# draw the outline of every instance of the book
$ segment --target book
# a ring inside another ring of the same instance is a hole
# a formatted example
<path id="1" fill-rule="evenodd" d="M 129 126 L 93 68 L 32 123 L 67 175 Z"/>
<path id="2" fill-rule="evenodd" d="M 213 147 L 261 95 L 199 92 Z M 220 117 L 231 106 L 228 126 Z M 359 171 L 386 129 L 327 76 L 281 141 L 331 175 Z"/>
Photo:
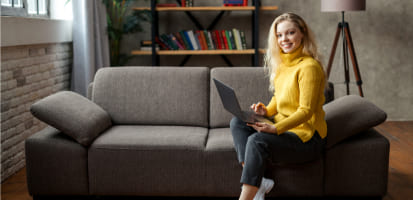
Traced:
<path id="1" fill-rule="evenodd" d="M 194 32 L 195 40 L 196 41 L 198 46 L 199 46 L 199 49 L 197 50 L 203 50 L 204 48 L 201 42 L 199 41 L 201 41 L 201 37 L 199 31 L 197 30 Z"/>
<path id="2" fill-rule="evenodd" d="M 208 50 L 209 48 L 207 43 L 205 34 L 203 30 L 200 30 L 199 33 L 201 37 L 200 43 L 201 41 L 203 48 L 204 46 L 203 50 Z"/>
<path id="3" fill-rule="evenodd" d="M 186 0 L 181 0 L 180 4 L 181 3 L 180 7 L 181 6 L 182 7 L 186 7 Z"/>
<path id="4" fill-rule="evenodd" d="M 247 47 L 245 33 L 244 31 L 240 31 L 241 41 L 242 45 L 242 49 L 247 49 Z"/>
<path id="5" fill-rule="evenodd" d="M 240 35 L 239 30 L 234 28 L 233 30 L 234 34 L 235 41 L 237 48 L 237 50 L 242 50 L 242 45 Z"/>
<path id="6" fill-rule="evenodd" d="M 174 34 L 177 39 L 179 43 L 181 43 L 185 50 L 188 50 L 189 48 L 185 41 L 184 40 L 184 39 L 180 33 L 181 32 L 178 32 Z"/>
<path id="7" fill-rule="evenodd" d="M 211 31 L 211 35 L 214 43 L 215 49 L 220 49 L 220 44 L 219 46 L 218 41 L 215 31 Z"/>
<path id="8" fill-rule="evenodd" d="M 189 30 L 188 33 L 188 35 L 190 39 L 193 49 L 194 50 L 200 50 L 200 48 L 197 44 L 197 41 L 195 40 L 195 36 L 193 31 L 191 30 Z"/>
<path id="9" fill-rule="evenodd" d="M 184 38 L 188 45 L 190 50 L 194 50 L 194 47 L 193 47 L 189 36 L 187 31 L 181 31 L 180 33 L 184 35 Z"/>
<path id="10" fill-rule="evenodd" d="M 171 40 L 176 47 L 179 48 L 176 50 L 184 50 L 184 47 L 180 43 L 175 36 L 176 35 L 173 35 L 172 33 L 168 35 Z"/>
<path id="11" fill-rule="evenodd" d="M 235 45 L 234 48 L 231 43 L 231 39 L 230 32 L 227 30 L 225 30 L 225 35 L 227 39 L 228 47 L 229 50 L 235 49 Z"/>
<path id="12" fill-rule="evenodd" d="M 178 50 L 178 48 L 172 41 L 170 37 L 166 34 L 162 34 L 160 37 L 160 40 L 165 43 L 166 43 L 166 44 L 170 50 Z"/>
<path id="13" fill-rule="evenodd" d="M 155 37 L 155 41 L 160 45 L 163 50 L 170 50 L 170 49 L 166 43 L 159 37 L 157 37 L 159 36 Z"/>
<path id="14" fill-rule="evenodd" d="M 228 44 L 228 42 L 226 37 L 225 30 L 222 30 L 221 32 L 223 44 L 225 48 L 223 49 L 229 49 Z"/>
<path id="15" fill-rule="evenodd" d="M 224 48 L 223 43 L 222 36 L 219 30 L 215 30 L 215 34 L 218 42 L 219 49 L 224 49 L 225 47 Z"/>
<path id="16" fill-rule="evenodd" d="M 215 49 L 214 42 L 212 38 L 211 32 L 209 31 L 205 31 L 207 36 L 207 40 L 209 49 L 213 50 Z"/>
<path id="17" fill-rule="evenodd" d="M 235 37 L 233 31 L 229 30 L 229 32 L 231 35 L 231 41 L 230 39 L 233 49 L 237 49 L 236 42 L 235 41 Z"/>
<path id="18" fill-rule="evenodd" d="M 244 0 L 224 0 L 223 2 L 224 6 L 244 6 Z"/>
<path id="19" fill-rule="evenodd" d="M 183 40 L 183 39 L 179 33 L 180 32 L 177 32 L 172 34 L 176 37 L 178 43 L 182 46 L 183 50 L 187 49 L 187 48 Z"/>
<path id="20" fill-rule="evenodd" d="M 158 3 L 157 2 L 156 7 L 177 7 L 177 4 L 173 3 Z"/>

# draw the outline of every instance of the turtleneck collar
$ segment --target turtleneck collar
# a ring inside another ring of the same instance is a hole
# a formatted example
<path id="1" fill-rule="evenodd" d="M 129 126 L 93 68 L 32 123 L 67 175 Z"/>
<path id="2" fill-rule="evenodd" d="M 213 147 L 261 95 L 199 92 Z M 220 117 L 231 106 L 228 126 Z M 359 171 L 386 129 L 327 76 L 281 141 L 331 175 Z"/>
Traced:
<path id="1" fill-rule="evenodd" d="M 292 52 L 290 53 L 283 53 L 281 49 L 280 50 L 280 55 L 283 67 L 284 66 L 285 66 L 289 67 L 297 65 L 303 59 L 304 55 L 302 51 L 303 49 L 303 45 L 299 45 L 301 46 Z"/>

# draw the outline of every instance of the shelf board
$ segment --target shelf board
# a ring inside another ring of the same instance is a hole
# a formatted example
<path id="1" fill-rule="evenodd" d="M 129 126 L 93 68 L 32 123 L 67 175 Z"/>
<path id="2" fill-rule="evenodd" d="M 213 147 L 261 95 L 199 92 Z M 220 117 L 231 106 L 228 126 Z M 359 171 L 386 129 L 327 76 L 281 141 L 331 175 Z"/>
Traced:
<path id="1" fill-rule="evenodd" d="M 235 6 L 231 7 L 219 6 L 203 6 L 201 7 L 157 7 L 156 10 L 160 12 L 163 11 L 251 11 L 255 10 L 255 6 Z M 278 10 L 278 6 L 262 6 L 259 8 L 261 11 L 265 11 Z M 150 7 L 134 7 L 133 10 L 150 10 Z"/>
<path id="2" fill-rule="evenodd" d="M 158 56 L 159 55 L 229 55 L 250 54 L 254 54 L 254 49 L 248 49 L 244 50 L 161 50 L 157 51 Z M 152 55 L 152 51 L 146 51 L 136 50 L 131 52 L 132 55 Z M 262 49 L 259 49 L 259 53 L 263 54 L 266 51 Z"/>

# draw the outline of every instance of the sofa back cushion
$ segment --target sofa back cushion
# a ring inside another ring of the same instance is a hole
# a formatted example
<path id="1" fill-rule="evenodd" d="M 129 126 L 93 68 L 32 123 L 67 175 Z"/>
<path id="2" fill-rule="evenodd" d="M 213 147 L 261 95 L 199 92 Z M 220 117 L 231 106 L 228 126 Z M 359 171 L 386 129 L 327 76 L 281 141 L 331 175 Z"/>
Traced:
<path id="1" fill-rule="evenodd" d="M 209 69 L 204 67 L 111 67 L 101 69 L 96 73 L 93 85 L 92 100 L 108 112 L 111 117 L 114 124 L 132 124 L 165 125 L 187 125 L 208 127 L 208 113 Z"/>
<path id="2" fill-rule="evenodd" d="M 268 89 L 269 82 L 262 67 L 221 67 L 211 69 L 211 79 L 215 78 L 227 84 L 234 89 L 241 108 L 244 110 L 250 109 L 250 105 L 259 101 L 263 102 L 265 105 L 269 102 L 272 96 Z M 224 109 L 215 85 L 213 81 L 210 81 L 211 86 L 210 101 L 210 128 L 227 127 L 233 115 Z"/>

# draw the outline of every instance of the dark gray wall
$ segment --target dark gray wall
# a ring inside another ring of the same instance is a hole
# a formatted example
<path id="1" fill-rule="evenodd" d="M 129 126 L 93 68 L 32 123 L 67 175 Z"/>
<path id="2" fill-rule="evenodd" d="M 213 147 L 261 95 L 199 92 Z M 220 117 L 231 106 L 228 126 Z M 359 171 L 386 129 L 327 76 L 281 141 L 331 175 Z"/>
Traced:
<path id="1" fill-rule="evenodd" d="M 367 10 L 362 12 L 346 12 L 345 19 L 349 23 L 363 83 L 362 87 L 366 98 L 373 102 L 387 112 L 389 120 L 413 120 L 413 43 L 411 37 L 413 33 L 413 12 L 413 2 L 408 0 L 367 0 Z M 326 68 L 338 22 L 341 21 L 341 13 L 326 13 L 320 12 L 320 0 L 262 0 L 263 5 L 278 5 L 280 10 L 262 12 L 260 16 L 260 47 L 265 48 L 268 29 L 274 18 L 285 12 L 294 12 L 303 17 L 314 32 L 319 45 L 319 50 L 323 57 L 323 61 Z M 174 32 L 185 29 L 194 29 L 193 23 L 182 12 L 160 13 L 160 33 Z M 250 12 L 233 12 L 226 15 L 217 25 L 216 29 L 231 29 L 235 27 L 246 31 L 247 37 L 251 38 L 251 19 Z M 346 94 L 344 83 L 342 49 L 340 45 L 337 51 L 329 81 L 335 82 L 336 98 Z M 186 65 L 199 66 L 226 66 L 222 58 L 218 56 L 193 56 Z M 146 26 L 146 32 L 127 36 L 123 51 L 128 52 L 139 47 L 139 41 L 143 39 L 150 39 L 150 26 Z M 193 12 L 200 21 L 206 27 L 218 12 Z M 228 58 L 237 66 L 246 66 L 251 64 L 251 57 L 233 55 Z M 178 65 L 184 57 L 180 56 L 161 56 L 161 65 Z M 129 62 L 129 65 L 151 65 L 150 56 L 138 56 Z M 195 0 L 196 5 L 220 5 L 221 0 Z M 351 94 L 359 94 L 355 81 L 353 70 L 351 68 Z M 149 2 L 141 1 L 139 5 L 149 5 Z M 251 41 L 248 41 L 248 46 L 251 47 Z"/>

